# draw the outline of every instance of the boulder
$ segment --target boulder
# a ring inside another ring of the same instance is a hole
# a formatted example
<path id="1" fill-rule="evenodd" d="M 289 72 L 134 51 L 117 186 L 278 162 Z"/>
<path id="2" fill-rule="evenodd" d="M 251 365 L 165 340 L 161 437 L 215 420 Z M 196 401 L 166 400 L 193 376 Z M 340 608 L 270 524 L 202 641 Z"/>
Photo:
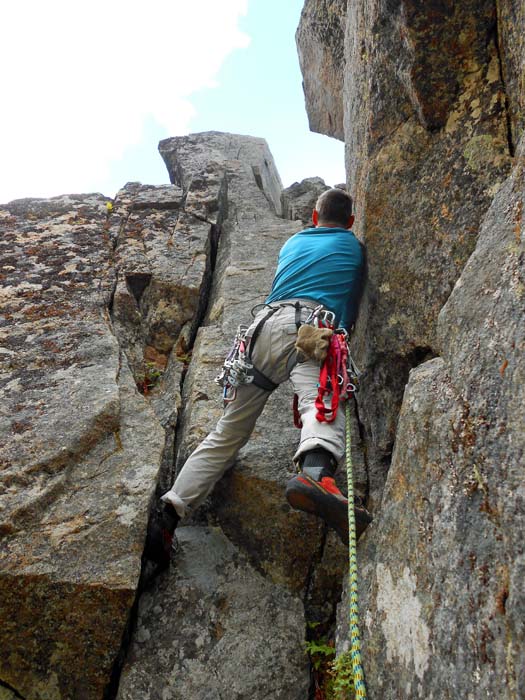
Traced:
<path id="1" fill-rule="evenodd" d="M 305 228 L 312 225 L 312 213 L 315 207 L 317 200 L 322 193 L 329 188 L 322 178 L 316 177 L 312 178 L 307 178 L 299 182 L 294 183 L 289 187 L 283 190 L 281 197 L 283 217 L 292 220 L 300 220 Z"/>
<path id="2" fill-rule="evenodd" d="M 344 140 L 344 126 L 343 87 L 345 66 L 344 43 L 347 4 L 345 0 L 306 0 L 301 13 L 301 18 L 296 34 L 296 41 L 300 65 L 303 76 L 303 85 L 310 130 Z"/>
<path id="3" fill-rule="evenodd" d="M 179 548 L 171 571 L 160 578 L 141 598 L 135 635 L 121 679 L 117 700 L 152 700 L 158 698 L 205 700 L 216 698 L 265 700 L 270 697 L 279 700 L 303 700 L 308 695 L 309 679 L 308 662 L 304 645 L 304 612 L 300 601 L 283 588 L 274 585 L 251 567 L 245 555 L 230 542 L 218 528 L 188 526 L 177 529 Z"/>

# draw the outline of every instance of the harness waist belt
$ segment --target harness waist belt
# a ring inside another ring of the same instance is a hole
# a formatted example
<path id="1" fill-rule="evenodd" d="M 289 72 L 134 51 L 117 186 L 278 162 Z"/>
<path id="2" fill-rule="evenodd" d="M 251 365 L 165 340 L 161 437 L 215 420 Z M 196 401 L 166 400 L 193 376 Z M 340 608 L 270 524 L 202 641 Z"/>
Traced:
<path id="1" fill-rule="evenodd" d="M 292 298 L 290 299 L 286 299 L 275 301 L 269 302 L 268 306 L 295 306 L 298 302 L 301 307 L 305 307 L 313 310 L 319 306 L 321 306 L 323 311 L 328 311 L 335 314 L 332 310 L 320 302 L 311 299 L 299 298 Z"/>

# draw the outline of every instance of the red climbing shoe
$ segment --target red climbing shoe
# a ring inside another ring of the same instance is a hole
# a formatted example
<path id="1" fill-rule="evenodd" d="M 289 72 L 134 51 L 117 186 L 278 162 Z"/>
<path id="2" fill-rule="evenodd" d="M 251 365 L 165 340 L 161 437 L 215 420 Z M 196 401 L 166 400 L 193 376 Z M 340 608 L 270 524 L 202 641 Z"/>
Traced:
<path id="1" fill-rule="evenodd" d="M 348 545 L 349 537 L 348 514 L 348 502 L 336 485 L 333 476 L 322 476 L 318 481 L 307 474 L 303 471 L 289 480 L 286 489 L 286 497 L 290 505 L 295 509 L 316 515 L 322 518 L 329 526 L 335 530 L 344 544 Z M 361 535 L 372 520 L 372 516 L 366 509 L 359 498 L 355 498 L 354 503 L 354 509 L 356 521 L 356 529 L 357 539 Z"/>

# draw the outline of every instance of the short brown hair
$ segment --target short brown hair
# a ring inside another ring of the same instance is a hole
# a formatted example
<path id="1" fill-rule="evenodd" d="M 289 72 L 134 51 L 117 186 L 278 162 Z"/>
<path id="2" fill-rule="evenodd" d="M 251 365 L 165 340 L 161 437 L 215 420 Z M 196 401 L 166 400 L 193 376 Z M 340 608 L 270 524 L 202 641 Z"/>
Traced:
<path id="1" fill-rule="evenodd" d="M 338 188 L 332 188 L 322 193 L 318 199 L 315 208 L 318 213 L 319 221 L 333 223 L 346 227 L 349 219 L 352 215 L 353 207 L 352 197 L 343 190 Z"/>

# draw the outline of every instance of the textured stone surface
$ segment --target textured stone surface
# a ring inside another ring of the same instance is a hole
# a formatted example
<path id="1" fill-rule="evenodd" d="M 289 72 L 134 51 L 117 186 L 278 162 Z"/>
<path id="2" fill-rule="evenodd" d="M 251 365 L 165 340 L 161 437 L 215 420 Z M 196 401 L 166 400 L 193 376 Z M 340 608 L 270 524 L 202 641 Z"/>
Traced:
<path id="1" fill-rule="evenodd" d="M 220 224 L 219 199 L 222 195 L 221 180 L 212 199 L 207 198 L 207 183 L 204 177 L 195 177 L 187 191 L 173 185 L 153 187 L 130 183 L 118 193 L 112 209 L 110 233 L 115 244 L 116 285 L 111 308 L 111 318 L 121 347 L 132 369 L 136 381 L 142 392 L 146 392 L 165 432 L 165 447 L 160 482 L 160 491 L 170 482 L 173 465 L 174 441 L 180 406 L 180 386 L 183 372 L 189 359 L 188 354 L 206 305 Z"/>
<path id="2" fill-rule="evenodd" d="M 218 528 L 182 527 L 177 532 L 180 548 L 170 573 L 162 577 L 141 599 L 136 633 L 121 680 L 118 696 L 119 700 L 142 700 L 168 697 L 174 700 L 223 698 L 238 700 L 242 698 L 259 699 L 304 700 L 308 694 L 309 678 L 307 658 L 304 652 L 304 615 L 301 603 L 282 588 L 274 585 L 255 571 L 241 552 L 230 543 Z"/>
<path id="3" fill-rule="evenodd" d="M 523 419 L 524 276 L 523 267 L 523 151 L 513 158 L 523 127 L 523 74 L 525 23 L 523 2 L 450 2 L 375 1 L 349 4 L 345 40 L 344 117 L 348 189 L 356 199 L 357 231 L 368 249 L 369 282 L 354 341 L 358 363 L 365 369 L 358 408 L 375 519 L 360 544 L 361 605 L 364 621 L 364 660 L 370 698 L 521 698 L 524 694 L 524 568 Z M 338 648 L 348 645 L 347 599 L 339 609 Z M 326 88 L 323 84 L 311 100 L 321 99 Z M 326 4 L 320 0 L 315 6 L 322 13 Z M 396 444 L 391 468 L 389 455 Z"/>
<path id="4" fill-rule="evenodd" d="M 187 190 L 199 191 L 200 183 L 206 199 L 217 211 L 222 191 L 219 180 L 225 171 L 224 165 L 228 161 L 236 161 L 251 169 L 252 179 L 277 214 L 281 213 L 280 199 L 282 184 L 272 156 L 265 139 L 221 132 L 209 132 L 191 134 L 185 137 L 165 139 L 159 143 L 159 151 L 167 166 L 171 181 Z M 217 194 L 215 198 L 209 196 L 214 190 Z M 198 202 L 199 198 L 195 196 L 191 202 Z"/>
<path id="5" fill-rule="evenodd" d="M 346 42 L 345 106 L 346 156 L 350 190 L 356 200 L 356 231 L 368 246 L 369 284 L 356 335 L 357 359 L 366 371 L 360 401 L 360 416 L 367 432 L 371 492 L 377 504 L 389 462 L 403 390 L 410 368 L 436 353 L 436 318 L 474 247 L 481 220 L 510 166 L 505 99 L 500 78 L 500 62 L 494 39 L 494 9 L 492 3 L 388 3 L 379 1 L 365 5 L 350 3 Z"/>
<path id="6" fill-rule="evenodd" d="M 510 129 L 514 146 L 519 142 L 525 126 L 525 4 L 520 0 L 497 0 L 498 44 L 502 62 L 502 71 L 508 103 Z"/>
<path id="7" fill-rule="evenodd" d="M 195 179 L 186 191 L 172 185 L 153 187 L 130 182 L 112 203 L 100 195 L 68 196 L 47 200 L 20 200 L 4 206 L 0 214 L 2 257 L 2 399 L 1 531 L 4 536 L 1 546 L 2 618 L 9 617 L 0 634 L 3 651 L 0 678 L 28 698 L 100 697 L 118 652 L 136 592 L 149 505 L 158 480 L 164 485 L 170 482 L 183 369 L 188 361 L 188 351 L 205 306 L 219 226 L 218 202 L 208 201 L 202 180 Z M 83 665 L 73 663 L 86 636 L 93 639 Z M 42 608 L 41 599 L 47 603 L 35 622 L 33 610 Z"/>
<path id="8" fill-rule="evenodd" d="M 343 115 L 343 87 L 345 63 L 344 52 L 344 36 L 347 4 L 345 0 L 306 0 L 301 15 L 300 23 L 296 33 L 296 41 L 300 65 L 303 76 L 303 85 L 310 130 L 344 140 Z"/>
<path id="9" fill-rule="evenodd" d="M 108 313 L 114 278 L 105 199 L 96 194 L 43 200 L 19 200 L 1 208 L 2 302 L 1 354 L 2 362 L 1 470 L 0 617 L 0 678 L 27 698 L 100 697 L 119 648 L 138 580 L 148 506 L 158 472 L 163 444 L 163 433 L 150 407 L 137 391 L 127 364 L 122 363 Z"/>
<path id="10" fill-rule="evenodd" d="M 360 416 L 367 435 L 367 450 L 372 500 L 377 505 L 389 463 L 401 398 L 410 368 L 436 353 L 436 319 L 474 246 L 480 222 L 510 165 L 508 97 L 503 92 L 501 56 L 503 50 L 496 40 L 496 15 L 494 2 L 427 3 L 375 0 L 369 3 L 349 3 L 344 50 L 344 112 L 346 155 L 349 190 L 356 200 L 356 230 L 368 247 L 369 285 L 355 339 L 357 360 L 366 371 L 360 401 Z M 312 110 L 329 87 L 335 96 L 341 89 L 319 82 L 306 102 Z M 513 48 L 508 62 L 514 72 L 519 64 L 521 31 L 512 29 Z M 305 14 L 324 15 L 327 5 L 322 1 L 305 3 Z M 314 32 L 304 33 L 304 41 L 314 54 L 318 43 Z"/>
<path id="11" fill-rule="evenodd" d="M 305 179 L 300 182 L 293 183 L 290 187 L 284 189 L 281 197 L 282 207 L 282 214 L 284 218 L 292 220 L 301 220 L 305 228 L 312 225 L 312 213 L 318 198 L 325 190 L 329 189 L 322 178 L 315 177 Z"/>
<path id="12" fill-rule="evenodd" d="M 525 553 L 522 535 L 525 531 L 525 437 L 522 408 L 525 400 L 525 235 L 522 221 L 525 186 L 525 165 L 521 151 L 512 175 L 497 194 L 482 226 L 478 243 L 439 318 L 439 339 L 442 356 L 423 364 L 411 372 L 400 417 L 394 455 L 384 494 L 381 511 L 366 537 L 362 552 L 362 608 L 365 612 L 365 655 L 370 698 L 469 698 L 494 697 L 513 700 L 525 696 L 524 654 L 525 650 Z"/>

